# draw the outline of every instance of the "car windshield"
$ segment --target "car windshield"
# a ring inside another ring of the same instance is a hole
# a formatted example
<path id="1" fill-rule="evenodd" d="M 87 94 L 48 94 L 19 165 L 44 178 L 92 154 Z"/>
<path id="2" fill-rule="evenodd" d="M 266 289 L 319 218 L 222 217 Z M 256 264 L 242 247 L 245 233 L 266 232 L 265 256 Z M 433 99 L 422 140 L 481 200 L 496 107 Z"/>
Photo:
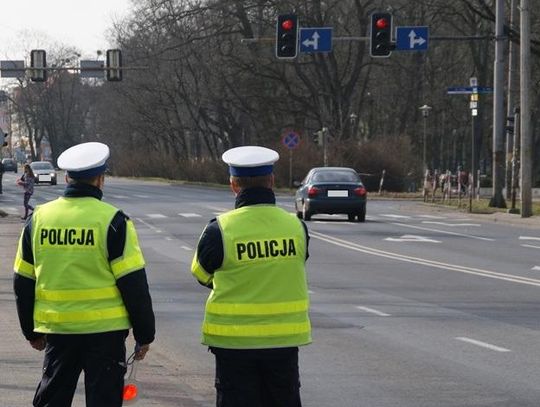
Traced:
<path id="1" fill-rule="evenodd" d="M 53 165 L 47 162 L 37 162 L 31 164 L 31 168 L 34 170 L 53 170 Z"/>
<path id="2" fill-rule="evenodd" d="M 312 182 L 360 182 L 358 175 L 354 172 L 350 171 L 343 171 L 337 170 L 335 171 L 323 171 L 314 173 L 312 177 Z"/>

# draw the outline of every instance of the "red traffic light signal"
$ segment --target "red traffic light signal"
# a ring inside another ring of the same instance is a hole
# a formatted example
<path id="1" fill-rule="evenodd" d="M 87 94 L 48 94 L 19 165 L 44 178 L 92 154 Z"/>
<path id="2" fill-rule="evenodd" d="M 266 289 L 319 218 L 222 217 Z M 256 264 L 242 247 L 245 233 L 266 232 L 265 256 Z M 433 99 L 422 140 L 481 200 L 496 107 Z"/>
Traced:
<path id="1" fill-rule="evenodd" d="M 296 58 L 298 50 L 298 19 L 297 15 L 291 14 L 287 14 L 283 15 L 279 15 L 277 20 L 276 31 L 276 57 L 280 59 L 291 59 Z"/>
<path id="2" fill-rule="evenodd" d="M 378 29 L 384 29 L 388 28 L 390 23 L 389 22 L 386 18 L 378 18 L 375 24 Z"/>
<path id="3" fill-rule="evenodd" d="M 392 15 L 389 13 L 373 13 L 371 16 L 370 50 L 370 55 L 373 57 L 386 57 L 390 56 L 391 52 L 394 48 L 392 41 Z"/>
<path id="4" fill-rule="evenodd" d="M 288 31 L 294 28 L 295 26 L 295 22 L 291 19 L 286 19 L 281 23 L 281 27 L 285 30 Z"/>

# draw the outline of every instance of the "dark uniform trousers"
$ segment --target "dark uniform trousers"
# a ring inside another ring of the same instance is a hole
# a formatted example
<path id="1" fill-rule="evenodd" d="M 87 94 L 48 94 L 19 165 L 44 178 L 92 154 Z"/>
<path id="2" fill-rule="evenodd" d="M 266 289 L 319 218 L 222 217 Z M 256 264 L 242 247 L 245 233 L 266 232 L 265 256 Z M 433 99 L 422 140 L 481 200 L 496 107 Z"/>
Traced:
<path id="1" fill-rule="evenodd" d="M 34 407 L 67 407 L 71 406 L 80 373 L 84 371 L 85 394 L 87 407 L 122 407 L 122 395 L 124 383 L 126 353 L 125 340 L 129 332 L 124 330 L 111 332 L 92 334 L 48 334 L 45 354 L 42 379 L 38 386 L 33 402 Z"/>
<path id="2" fill-rule="evenodd" d="M 298 361 L 298 348 L 261 349 L 245 350 L 236 350 L 210 347 L 216 358 L 216 371 L 215 384 L 217 392 L 216 407 L 301 407 Z"/>

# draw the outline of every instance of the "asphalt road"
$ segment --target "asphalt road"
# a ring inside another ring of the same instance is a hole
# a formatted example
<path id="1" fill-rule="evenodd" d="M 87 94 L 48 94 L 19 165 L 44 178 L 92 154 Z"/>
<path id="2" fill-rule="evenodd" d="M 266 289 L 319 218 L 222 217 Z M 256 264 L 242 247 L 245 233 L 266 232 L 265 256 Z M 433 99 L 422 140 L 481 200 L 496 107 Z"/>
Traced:
<path id="1" fill-rule="evenodd" d="M 367 223 L 349 223 L 344 216 L 314 216 L 308 224 L 311 236 L 308 268 L 314 343 L 301 349 L 300 358 L 303 402 L 305 406 L 374 407 L 399 407 L 538 406 L 540 398 L 540 247 L 540 224 L 538 220 L 522 226 L 490 221 L 463 213 L 435 211 L 421 203 L 368 199 Z M 122 208 L 135 221 L 146 260 L 158 326 L 157 339 L 140 371 L 149 406 L 214 406 L 213 358 L 199 342 L 199 330 L 207 291 L 192 278 L 189 269 L 198 237 L 209 219 L 234 206 L 230 190 L 121 179 L 107 179 L 104 199 Z M 0 195 L 0 208 L 11 214 L 21 213 L 22 192 L 14 186 L 15 174 L 4 174 L 4 195 Z M 62 186 L 36 186 L 34 203 L 49 200 L 61 194 Z M 293 212 L 293 199 L 289 196 L 278 196 L 278 204 Z"/>

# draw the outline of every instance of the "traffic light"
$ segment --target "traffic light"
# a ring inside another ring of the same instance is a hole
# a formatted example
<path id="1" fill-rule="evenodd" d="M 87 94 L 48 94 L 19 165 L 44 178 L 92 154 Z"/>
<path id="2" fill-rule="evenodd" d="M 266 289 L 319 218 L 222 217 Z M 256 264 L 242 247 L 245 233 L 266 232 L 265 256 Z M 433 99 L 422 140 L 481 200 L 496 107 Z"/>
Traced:
<path id="1" fill-rule="evenodd" d="M 291 59 L 296 58 L 298 50 L 298 19 L 297 15 L 291 14 L 278 15 L 276 30 L 276 57 L 282 59 Z"/>
<path id="2" fill-rule="evenodd" d="M 506 128 L 507 134 L 512 135 L 514 134 L 514 127 L 515 129 L 514 122 L 515 121 L 514 117 L 510 116 L 506 118 L 507 123 L 506 126 Z"/>
<path id="3" fill-rule="evenodd" d="M 317 131 L 312 135 L 314 143 L 319 146 L 321 146 L 323 143 L 323 134 L 322 130 L 318 130 L 320 131 Z"/>
<path id="4" fill-rule="evenodd" d="M 106 53 L 106 77 L 108 81 L 122 81 L 122 55 L 121 50 L 117 49 L 109 49 Z"/>
<path id="5" fill-rule="evenodd" d="M 46 61 L 46 52 L 43 50 L 32 50 L 30 57 L 30 64 L 31 68 L 30 75 L 30 79 L 35 82 L 43 82 L 47 80 Z"/>
<path id="6" fill-rule="evenodd" d="M 389 57 L 393 48 L 394 48 L 392 42 L 392 15 L 389 13 L 380 13 L 376 12 L 371 15 L 370 51 L 370 55 L 373 57 Z"/>

